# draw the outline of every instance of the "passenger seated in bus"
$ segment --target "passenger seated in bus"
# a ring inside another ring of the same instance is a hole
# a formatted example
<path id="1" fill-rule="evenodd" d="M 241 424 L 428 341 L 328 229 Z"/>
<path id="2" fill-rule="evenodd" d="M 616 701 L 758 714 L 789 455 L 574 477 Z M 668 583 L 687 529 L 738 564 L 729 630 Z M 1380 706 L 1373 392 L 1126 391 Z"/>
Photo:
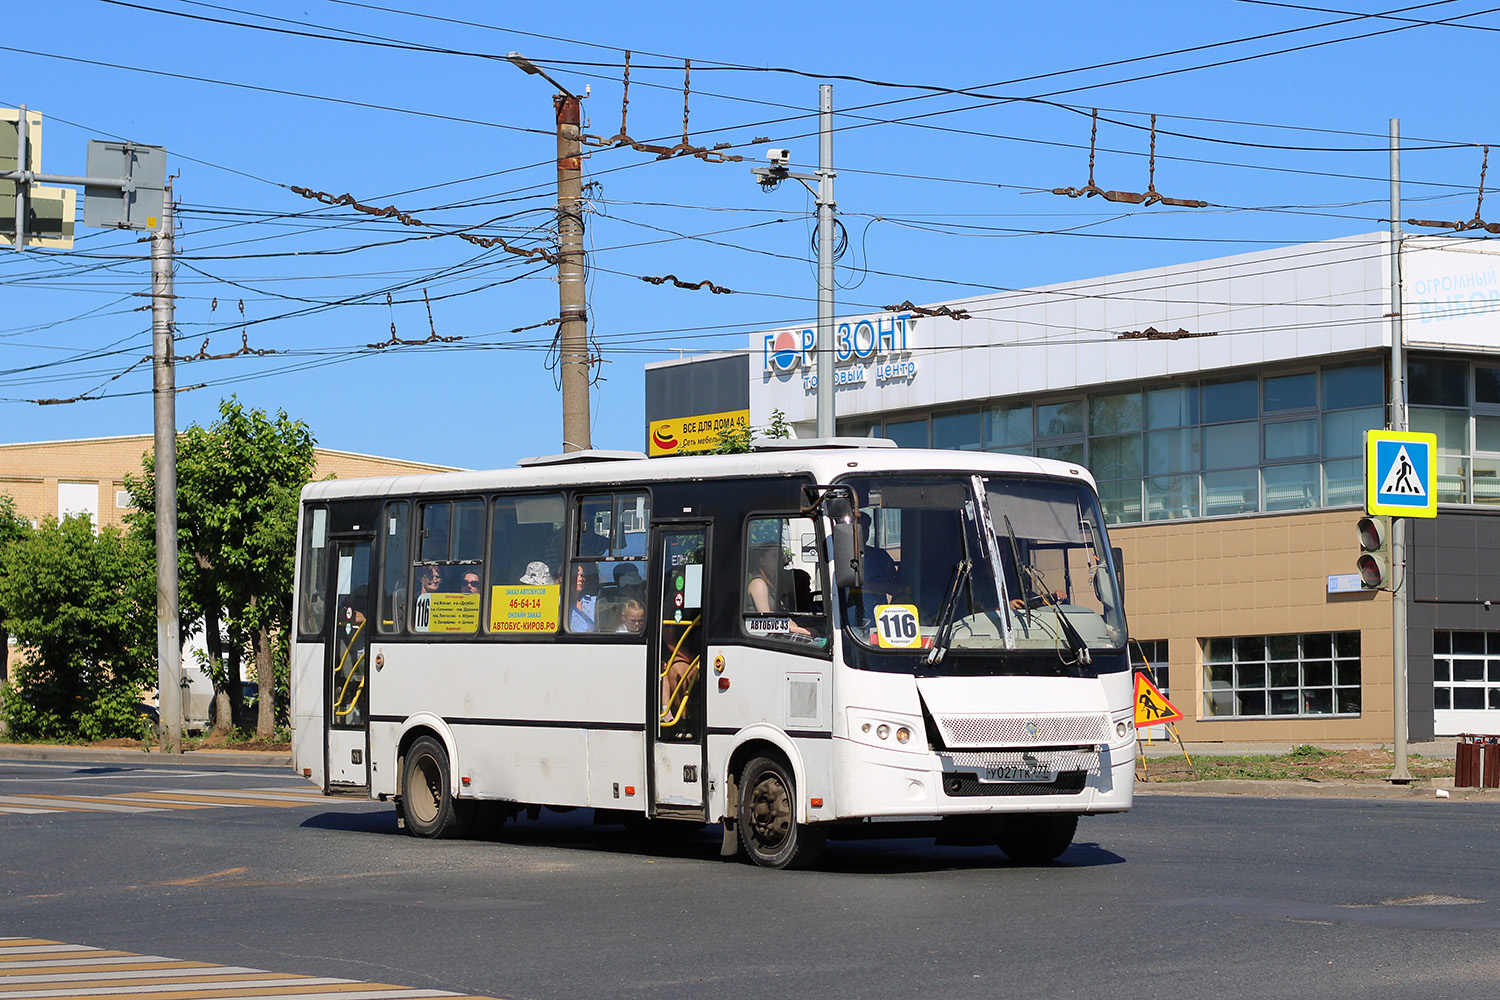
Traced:
<path id="1" fill-rule="evenodd" d="M 523 574 L 519 579 L 519 584 L 535 586 L 548 586 L 556 584 L 556 580 L 547 563 L 542 561 L 533 561 L 528 563 Z"/>
<path id="2" fill-rule="evenodd" d="M 459 592 L 465 594 L 472 594 L 476 595 L 480 593 L 480 577 L 477 571 L 470 569 L 465 571 L 461 579 Z"/>
<path id="3" fill-rule="evenodd" d="M 613 571 L 613 578 L 621 599 L 627 601 L 631 599 L 642 600 L 644 595 L 644 581 L 640 571 L 634 563 L 627 562 L 616 565 Z"/>
<path id="4" fill-rule="evenodd" d="M 811 584 L 811 576 L 807 571 L 795 568 L 789 571 L 785 582 L 786 588 L 781 595 L 782 604 L 793 612 L 806 614 L 814 612 Z"/>
<path id="5" fill-rule="evenodd" d="M 695 618 L 684 626 L 678 623 L 665 623 L 662 628 L 663 665 L 660 674 L 660 722 L 665 727 L 675 726 L 684 718 L 689 702 L 689 695 L 696 681 L 701 660 L 691 655 L 692 646 L 685 641 L 700 619 Z"/>
<path id="6" fill-rule="evenodd" d="M 442 580 L 442 570 L 434 564 L 419 568 L 418 575 L 418 584 L 420 592 L 414 603 L 413 624 L 413 632 L 427 632 L 430 620 L 430 605 L 431 595 L 441 590 Z"/>
<path id="7" fill-rule="evenodd" d="M 614 630 L 618 633 L 641 634 L 644 628 L 646 612 L 644 604 L 639 600 L 632 598 L 626 600 L 622 606 L 619 626 Z"/>
<path id="8" fill-rule="evenodd" d="M 570 592 L 568 628 L 570 632 L 581 633 L 596 631 L 596 615 L 597 595 L 599 587 L 599 573 L 597 563 L 576 563 L 574 569 L 572 588 Z"/>
<path id="9" fill-rule="evenodd" d="M 746 587 L 746 610 L 756 614 L 781 616 L 790 614 L 780 595 L 780 581 L 783 557 L 781 546 L 773 543 L 752 548 L 752 566 L 755 571 L 748 581 Z M 788 619 L 788 630 L 792 635 L 811 636 L 811 632 L 793 620 Z"/>

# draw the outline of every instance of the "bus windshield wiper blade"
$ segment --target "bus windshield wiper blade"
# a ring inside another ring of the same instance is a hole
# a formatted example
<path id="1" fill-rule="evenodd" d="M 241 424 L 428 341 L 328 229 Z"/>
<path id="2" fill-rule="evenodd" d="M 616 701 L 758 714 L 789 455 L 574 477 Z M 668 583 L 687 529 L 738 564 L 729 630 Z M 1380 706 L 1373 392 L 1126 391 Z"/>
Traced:
<path id="1" fill-rule="evenodd" d="M 925 660 L 928 665 L 935 665 L 941 661 L 951 640 L 951 632 L 959 597 L 972 569 L 972 562 L 967 556 L 956 563 L 950 576 L 950 580 L 943 604 L 940 610 L 933 636 L 933 645 Z"/>

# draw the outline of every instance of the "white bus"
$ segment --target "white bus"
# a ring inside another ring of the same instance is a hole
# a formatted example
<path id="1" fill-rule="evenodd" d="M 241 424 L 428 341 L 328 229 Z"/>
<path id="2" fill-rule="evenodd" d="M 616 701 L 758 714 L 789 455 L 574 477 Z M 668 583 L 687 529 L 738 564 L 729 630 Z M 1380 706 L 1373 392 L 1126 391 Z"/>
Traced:
<path id="1" fill-rule="evenodd" d="M 1081 467 L 1039 458 L 891 448 L 881 440 L 790 441 L 752 454 L 646 460 L 640 453 L 586 452 L 524 461 L 511 470 L 316 482 L 302 491 L 291 690 L 294 768 L 328 792 L 393 800 L 405 829 L 421 837 L 461 836 L 480 813 L 492 820 L 546 807 L 592 807 L 597 821 L 652 827 L 654 819 L 724 824 L 724 848 L 770 868 L 810 865 L 828 838 L 916 834 L 995 844 L 1017 861 L 1051 860 L 1070 845 L 1079 816 L 1128 810 L 1134 777 L 1133 690 L 1119 580 L 1091 476 Z"/>

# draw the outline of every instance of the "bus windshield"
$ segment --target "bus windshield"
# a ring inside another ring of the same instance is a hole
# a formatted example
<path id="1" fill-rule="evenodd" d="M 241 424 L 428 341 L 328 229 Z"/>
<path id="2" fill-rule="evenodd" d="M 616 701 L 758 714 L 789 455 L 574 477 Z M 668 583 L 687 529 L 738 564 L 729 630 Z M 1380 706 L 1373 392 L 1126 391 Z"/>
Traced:
<path id="1" fill-rule="evenodd" d="M 858 535 L 862 546 L 862 585 L 840 591 L 843 622 L 860 643 L 884 650 L 909 650 L 936 664 L 948 651 L 1055 651 L 1064 664 L 1089 663 L 1095 650 L 1116 652 L 1125 645 L 1125 628 L 1118 582 L 1096 497 L 1086 484 L 1037 478 L 947 475 L 868 477 L 845 480 L 857 496 L 860 509 Z"/>

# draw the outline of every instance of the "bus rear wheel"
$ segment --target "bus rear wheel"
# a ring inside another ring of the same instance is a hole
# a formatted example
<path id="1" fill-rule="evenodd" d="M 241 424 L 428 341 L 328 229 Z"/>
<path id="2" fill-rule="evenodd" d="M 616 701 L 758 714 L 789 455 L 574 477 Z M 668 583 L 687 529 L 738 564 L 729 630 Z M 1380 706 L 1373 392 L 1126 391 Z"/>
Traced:
<path id="1" fill-rule="evenodd" d="M 430 736 L 422 736 L 413 742 L 404 757 L 401 808 L 406 828 L 412 835 L 425 838 L 462 837 L 473 819 L 473 803 L 456 801 L 452 795 L 451 773 L 447 751 L 440 741 Z"/>
<path id="2" fill-rule="evenodd" d="M 1053 861 L 1069 847 L 1076 832 L 1078 814 L 1037 813 L 1008 816 L 1003 819 L 996 835 L 997 846 L 1012 860 L 1025 864 L 1038 864 Z"/>
<path id="3" fill-rule="evenodd" d="M 740 775 L 737 822 L 739 840 L 751 860 L 758 866 L 777 869 L 795 869 L 810 867 L 820 855 L 826 843 L 826 831 L 816 825 L 795 823 L 796 787 L 788 769 L 778 760 L 768 757 L 757 757 L 749 762 Z"/>

